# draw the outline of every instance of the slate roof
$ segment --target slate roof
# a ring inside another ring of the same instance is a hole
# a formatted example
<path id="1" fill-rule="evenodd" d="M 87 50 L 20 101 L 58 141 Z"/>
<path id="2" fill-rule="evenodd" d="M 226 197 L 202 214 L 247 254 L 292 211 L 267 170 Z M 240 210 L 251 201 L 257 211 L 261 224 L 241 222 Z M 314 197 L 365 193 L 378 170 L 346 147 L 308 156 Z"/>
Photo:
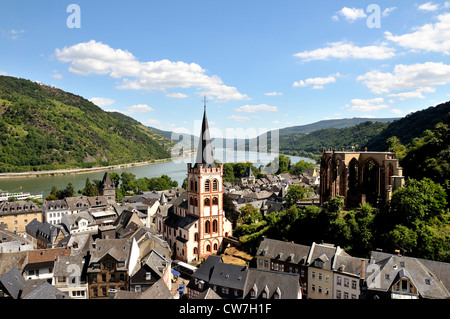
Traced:
<path id="1" fill-rule="evenodd" d="M 426 266 L 432 264 L 423 259 L 376 252 L 372 250 L 371 255 L 371 262 L 366 273 L 366 281 L 368 289 L 386 292 L 401 278 L 408 278 L 418 290 L 419 295 L 424 298 L 435 299 L 450 298 L 450 294 L 441 278 L 445 281 L 448 281 L 448 272 L 450 265 L 445 263 L 440 263 L 441 268 L 446 268 L 447 272 L 441 273 L 439 276 Z"/>
<path id="2" fill-rule="evenodd" d="M 73 299 L 62 292 L 57 288 L 53 286 L 47 282 L 44 282 L 26 295 L 21 299 Z"/>
<path id="3" fill-rule="evenodd" d="M 256 254 L 258 256 L 268 256 L 271 258 L 291 263 L 305 265 L 308 257 L 309 253 L 311 247 L 290 242 L 287 242 L 268 238 L 264 238 L 261 242 L 258 250 Z"/>
<path id="4" fill-rule="evenodd" d="M 25 286 L 26 282 L 26 281 L 16 266 L 14 266 L 11 270 L 4 274 L 0 277 L 0 283 L 11 297 L 15 299 L 18 299 Z"/>
<path id="5" fill-rule="evenodd" d="M 212 299 L 222 299 L 215 291 L 210 288 L 207 289 L 194 298 L 192 299 L 201 299 L 205 300 Z"/>
<path id="6" fill-rule="evenodd" d="M 84 276 L 83 272 L 87 266 L 85 260 L 85 256 L 78 254 L 79 255 L 59 256 L 56 261 L 55 259 L 53 273 L 54 277 L 68 277 L 76 275 Z M 79 274 L 74 271 L 79 271 Z"/>
<path id="7" fill-rule="evenodd" d="M 364 262 L 365 268 L 367 268 L 366 264 L 367 266 L 369 259 L 355 257 L 344 255 L 338 254 L 340 255 L 336 255 L 334 261 L 333 270 L 341 272 L 345 274 L 360 276 L 361 275 L 362 263 L 362 259 Z"/>
<path id="8" fill-rule="evenodd" d="M 307 266 L 314 266 L 314 261 L 319 260 L 324 263 L 322 269 L 327 270 L 332 270 L 333 263 L 333 259 L 336 254 L 340 254 L 349 255 L 344 252 L 338 247 L 322 244 L 317 244 L 313 241 L 307 262 Z"/>
<path id="9" fill-rule="evenodd" d="M 41 212 L 41 209 L 37 204 L 30 200 L 19 200 L 21 201 L 8 202 L 4 202 L 0 203 L 0 215 L 22 214 L 27 213 Z"/>
<path id="10" fill-rule="evenodd" d="M 173 296 L 164 281 L 163 278 L 161 278 L 156 282 L 144 292 L 142 294 L 140 298 L 141 299 L 173 299 Z"/>
<path id="11" fill-rule="evenodd" d="M 125 267 L 129 266 L 128 265 L 128 261 L 131 248 L 131 242 L 127 239 L 99 239 L 99 238 L 95 240 L 95 249 L 93 248 L 91 253 L 91 257 L 90 264 L 98 262 L 105 256 L 108 254 L 112 257 L 118 261 L 122 261 L 125 262 Z"/>
<path id="12" fill-rule="evenodd" d="M 299 282 L 299 274 L 283 272 L 277 272 L 259 269 L 250 268 L 248 272 L 247 278 L 244 291 L 244 298 L 252 298 L 250 293 L 252 289 L 256 289 L 256 298 L 262 298 L 263 291 L 265 290 L 267 294 L 267 299 L 272 299 L 277 292 L 280 299 L 299 299 L 301 295 L 301 290 Z"/>

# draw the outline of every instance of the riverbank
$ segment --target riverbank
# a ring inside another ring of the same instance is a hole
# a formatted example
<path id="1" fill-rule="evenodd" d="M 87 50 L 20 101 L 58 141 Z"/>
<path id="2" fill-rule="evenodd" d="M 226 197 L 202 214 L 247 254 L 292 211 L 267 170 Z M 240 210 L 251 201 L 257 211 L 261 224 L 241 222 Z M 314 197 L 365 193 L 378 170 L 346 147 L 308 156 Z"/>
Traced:
<path id="1" fill-rule="evenodd" d="M 80 174 L 98 172 L 112 170 L 134 167 L 141 166 L 149 165 L 153 164 L 186 159 L 192 156 L 184 156 L 186 157 L 174 158 L 158 159 L 147 161 L 141 162 L 127 163 L 107 166 L 103 166 L 88 168 L 83 168 L 61 169 L 40 171 L 36 171 L 13 173 L 0 173 L 0 179 L 27 178 L 39 177 L 44 176 L 59 176 Z"/>

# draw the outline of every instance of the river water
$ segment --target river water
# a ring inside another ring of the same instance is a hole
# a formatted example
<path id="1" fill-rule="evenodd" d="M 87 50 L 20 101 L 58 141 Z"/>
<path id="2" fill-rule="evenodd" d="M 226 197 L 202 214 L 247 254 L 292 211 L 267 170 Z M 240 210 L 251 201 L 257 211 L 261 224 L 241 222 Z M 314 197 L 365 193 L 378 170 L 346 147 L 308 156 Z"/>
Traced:
<path id="1" fill-rule="evenodd" d="M 84 188 L 86 179 L 89 178 L 91 182 L 95 179 L 101 180 L 106 171 L 98 171 L 79 174 L 73 174 L 54 176 L 26 177 L 4 179 L 0 179 L 0 190 L 11 192 L 27 192 L 33 195 L 42 194 L 44 198 L 50 194 L 52 186 L 56 186 L 59 189 L 64 189 L 68 183 L 72 183 L 76 191 Z M 150 178 L 155 177 L 159 177 L 164 174 L 168 175 L 172 180 L 176 180 L 181 188 L 183 180 L 187 177 L 187 163 L 193 163 L 195 158 L 193 157 L 181 160 L 156 163 L 140 166 L 129 167 L 113 170 L 108 170 L 108 172 L 116 172 L 120 174 L 123 172 L 129 172 L 135 175 L 137 179 L 145 177 Z M 278 154 L 225 150 L 221 149 L 215 152 L 214 157 L 222 162 L 234 162 L 251 161 L 256 168 L 261 165 L 265 165 L 273 160 Z M 294 156 L 289 156 L 292 164 L 302 160 L 310 162 L 314 162 L 313 160 L 306 158 Z"/>

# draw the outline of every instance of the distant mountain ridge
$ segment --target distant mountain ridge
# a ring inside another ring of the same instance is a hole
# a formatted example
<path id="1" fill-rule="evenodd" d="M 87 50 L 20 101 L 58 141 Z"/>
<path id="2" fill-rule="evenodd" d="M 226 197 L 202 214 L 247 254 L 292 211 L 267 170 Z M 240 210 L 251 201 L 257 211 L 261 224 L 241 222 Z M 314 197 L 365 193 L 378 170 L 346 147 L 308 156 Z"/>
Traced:
<path id="1" fill-rule="evenodd" d="M 309 124 L 289 127 L 284 128 L 279 130 L 279 135 L 282 136 L 294 134 L 305 134 L 313 132 L 318 130 L 334 128 L 337 129 L 351 127 L 367 121 L 376 122 L 380 122 L 385 123 L 395 121 L 401 118 L 363 118 L 355 117 L 353 118 L 335 119 L 323 120 Z"/>
<path id="2" fill-rule="evenodd" d="M 120 164 L 166 158 L 170 158 L 170 149 L 174 142 L 143 125 L 139 122 L 123 114 L 115 112 L 106 112 L 96 105 L 80 96 L 52 87 L 27 80 L 6 76 L 0 76 L 0 172 L 12 172 L 46 170 L 81 167 L 82 168 Z"/>

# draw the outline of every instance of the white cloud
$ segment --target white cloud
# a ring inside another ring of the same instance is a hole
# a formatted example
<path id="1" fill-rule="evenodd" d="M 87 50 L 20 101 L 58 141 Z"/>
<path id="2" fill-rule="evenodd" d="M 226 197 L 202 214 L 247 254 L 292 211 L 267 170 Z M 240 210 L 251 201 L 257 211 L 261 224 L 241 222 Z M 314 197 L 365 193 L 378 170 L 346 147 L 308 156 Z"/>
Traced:
<path id="1" fill-rule="evenodd" d="M 108 75 L 112 78 L 118 79 L 122 79 L 122 83 L 116 88 L 123 89 L 141 90 L 152 91 L 163 91 L 173 88 L 197 88 L 198 94 L 207 95 L 212 98 L 223 101 L 232 100 L 249 100 L 248 96 L 239 92 L 235 87 L 225 85 L 219 77 L 215 75 L 210 76 L 206 75 L 206 71 L 199 65 L 195 63 L 188 63 L 180 61 L 176 62 L 170 61 L 166 59 L 158 61 L 140 62 L 130 52 L 119 49 L 115 49 L 105 44 L 91 40 L 91 41 L 77 44 L 69 47 L 55 50 L 55 55 L 61 62 L 70 63 L 69 71 L 78 74 L 86 76 L 92 74 Z"/>
<path id="2" fill-rule="evenodd" d="M 439 52 L 449 56 L 450 52 L 450 13 L 445 13 L 437 16 L 438 22 L 434 24 L 426 24 L 420 27 L 415 28 L 414 32 L 396 36 L 389 32 L 385 32 L 385 37 L 389 40 L 401 46 L 412 50 L 416 50 L 428 52 Z"/>
<path id="3" fill-rule="evenodd" d="M 266 92 L 268 93 L 264 93 L 264 95 L 269 96 L 280 96 L 284 94 L 280 92 Z"/>
<path id="4" fill-rule="evenodd" d="M 255 113 L 253 112 L 264 111 L 276 112 L 278 111 L 278 107 L 276 106 L 272 106 L 265 104 L 261 104 L 257 105 L 246 105 L 239 107 L 236 111 L 240 112 Z"/>
<path id="5" fill-rule="evenodd" d="M 178 98 L 187 98 L 188 96 L 188 95 L 181 93 L 170 93 L 165 95 L 167 96 L 165 97 Z"/>
<path id="6" fill-rule="evenodd" d="M 404 112 L 402 110 L 398 109 L 391 109 L 391 112 L 395 114 L 403 114 Z"/>
<path id="7" fill-rule="evenodd" d="M 398 91 L 415 89 L 426 90 L 431 90 L 433 86 L 440 85 L 445 85 L 450 83 L 450 66 L 442 63 L 431 62 L 427 62 L 422 64 L 405 65 L 401 64 L 394 67 L 394 71 L 391 73 L 383 73 L 378 70 L 371 71 L 363 75 L 357 77 L 357 81 L 362 81 L 374 94 L 390 93 L 393 89 Z"/>
<path id="8" fill-rule="evenodd" d="M 128 109 L 124 112 L 122 113 L 127 114 L 142 113 L 156 111 L 153 108 L 145 104 L 137 104 L 139 105 L 135 105 L 125 108 Z"/>
<path id="9" fill-rule="evenodd" d="M 293 83 L 294 88 L 295 87 L 303 87 L 312 86 L 312 89 L 323 89 L 325 84 L 333 83 L 336 82 L 336 77 L 338 77 L 341 75 L 338 73 L 334 74 L 327 77 L 322 77 L 310 78 L 303 80 L 298 81 Z"/>
<path id="10" fill-rule="evenodd" d="M 0 30 L 1 35 L 4 37 L 9 38 L 13 40 L 16 40 L 21 34 L 25 32 L 25 30 L 20 30 L 12 29 L 8 31 Z"/>
<path id="11" fill-rule="evenodd" d="M 359 8 L 352 8 L 344 7 L 336 13 L 338 15 L 333 16 L 332 19 L 336 21 L 338 20 L 338 16 L 342 16 L 346 20 L 350 22 L 353 22 L 359 19 L 361 19 L 367 17 L 363 9 Z"/>
<path id="12" fill-rule="evenodd" d="M 426 97 L 421 93 L 425 92 L 430 93 L 435 92 L 435 88 L 429 87 L 423 87 L 425 88 L 421 88 L 414 91 L 397 93 L 393 94 L 389 94 L 389 97 L 393 97 L 397 98 L 401 101 L 412 98 L 418 98 L 422 99 Z"/>
<path id="13" fill-rule="evenodd" d="M 418 9 L 424 11 L 435 11 L 439 9 L 439 5 L 437 4 L 433 4 L 431 1 L 420 5 L 419 5 Z"/>
<path id="14" fill-rule="evenodd" d="M 8 73 L 0 70 L 0 76 L 8 76 Z"/>
<path id="15" fill-rule="evenodd" d="M 251 118 L 242 116 L 236 115 L 232 115 L 230 116 L 229 116 L 226 118 L 237 121 L 239 122 L 242 121 L 251 120 L 249 119 Z"/>
<path id="16" fill-rule="evenodd" d="M 304 62 L 315 60 L 327 60 L 331 58 L 337 58 L 344 59 L 348 58 L 357 59 L 368 59 L 381 60 L 391 58 L 395 56 L 394 49 L 386 46 L 388 45 L 384 42 L 380 46 L 375 45 L 360 47 L 357 46 L 352 43 L 340 42 L 337 42 L 328 44 L 328 47 L 318 49 L 310 51 L 305 51 L 294 54 L 294 56 L 300 58 Z"/>
<path id="17" fill-rule="evenodd" d="M 90 101 L 96 105 L 100 107 L 107 106 L 111 105 L 115 103 L 115 101 L 114 99 L 99 97 L 94 97 L 88 100 Z"/>
<path id="18" fill-rule="evenodd" d="M 388 7 L 390 8 L 385 8 L 387 9 L 383 10 L 382 15 L 384 17 L 386 17 L 390 15 L 390 13 L 397 9 L 397 7 Z"/>
<path id="19" fill-rule="evenodd" d="M 350 105 L 346 105 L 346 107 L 356 111 L 376 111 L 384 108 L 388 108 L 389 106 L 385 104 L 381 104 L 384 102 L 384 99 L 380 97 L 379 98 L 369 99 L 352 99 Z"/>

